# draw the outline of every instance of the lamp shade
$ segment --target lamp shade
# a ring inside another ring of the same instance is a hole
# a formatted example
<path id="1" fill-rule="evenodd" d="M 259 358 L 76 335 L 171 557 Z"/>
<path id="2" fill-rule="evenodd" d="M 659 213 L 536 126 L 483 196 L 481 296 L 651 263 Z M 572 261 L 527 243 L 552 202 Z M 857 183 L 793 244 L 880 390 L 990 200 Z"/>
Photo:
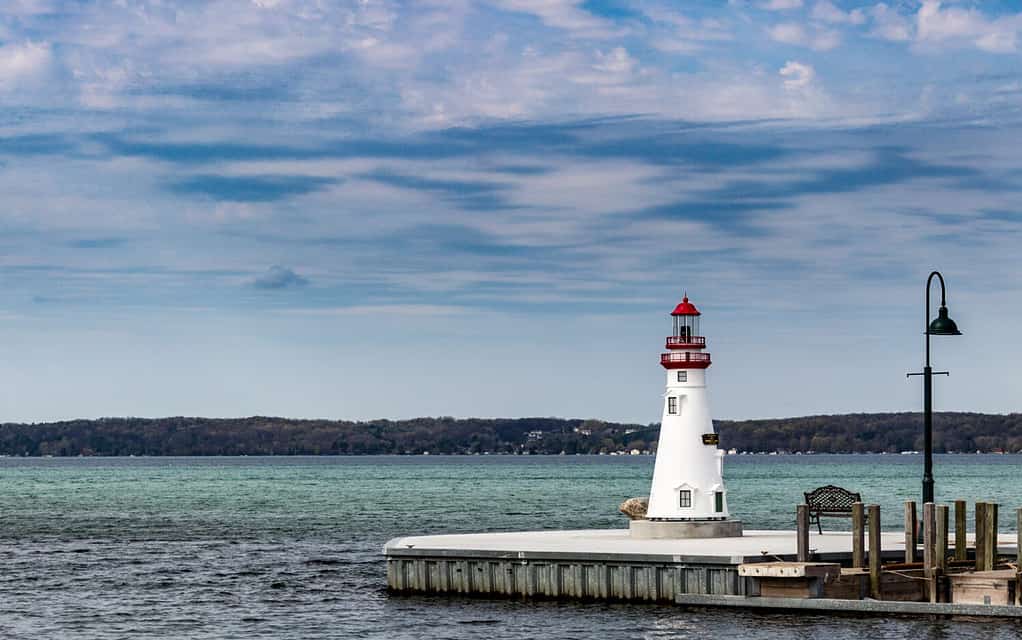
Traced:
<path id="1" fill-rule="evenodd" d="M 956 324 L 953 320 L 949 318 L 947 307 L 943 305 L 939 308 L 938 317 L 931 322 L 928 327 L 927 333 L 931 335 L 962 335 Z"/>

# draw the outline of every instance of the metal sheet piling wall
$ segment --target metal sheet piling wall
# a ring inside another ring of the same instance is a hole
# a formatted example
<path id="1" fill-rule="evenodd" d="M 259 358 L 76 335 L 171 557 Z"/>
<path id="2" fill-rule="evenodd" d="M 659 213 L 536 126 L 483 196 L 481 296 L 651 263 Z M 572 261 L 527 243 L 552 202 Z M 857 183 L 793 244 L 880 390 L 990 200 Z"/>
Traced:
<path id="1" fill-rule="evenodd" d="M 635 563 L 596 560 L 576 561 L 566 559 L 528 560 L 513 558 L 481 558 L 407 557 L 389 556 L 387 560 L 387 584 L 391 591 L 413 593 L 440 593 L 533 598 L 565 598 L 585 600 L 615 600 L 661 602 L 674 602 L 676 596 L 683 594 L 725 595 L 746 595 L 745 578 L 738 576 L 737 564 Z"/>

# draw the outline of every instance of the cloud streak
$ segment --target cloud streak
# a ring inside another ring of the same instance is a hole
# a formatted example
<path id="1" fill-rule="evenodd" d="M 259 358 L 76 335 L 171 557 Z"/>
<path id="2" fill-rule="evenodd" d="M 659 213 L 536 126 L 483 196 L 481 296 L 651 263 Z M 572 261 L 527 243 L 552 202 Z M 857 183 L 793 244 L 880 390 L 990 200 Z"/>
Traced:
<path id="1" fill-rule="evenodd" d="M 340 180 L 325 177 L 296 175 L 292 176 L 272 175 L 250 176 L 231 176 L 204 174 L 180 178 L 170 183 L 169 190 L 176 194 L 201 196 L 220 201 L 235 202 L 272 202 L 309 194 L 338 183 Z"/>

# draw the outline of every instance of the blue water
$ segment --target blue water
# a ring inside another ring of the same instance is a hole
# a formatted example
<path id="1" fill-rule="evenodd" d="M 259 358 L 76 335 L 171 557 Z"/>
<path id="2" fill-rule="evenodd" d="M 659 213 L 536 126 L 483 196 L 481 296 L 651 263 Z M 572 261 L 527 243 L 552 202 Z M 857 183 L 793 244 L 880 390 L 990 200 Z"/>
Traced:
<path id="1" fill-rule="evenodd" d="M 649 605 L 539 602 L 388 595 L 380 548 L 391 537 L 428 533 L 626 526 L 616 507 L 624 498 L 647 493 L 652 457 L 418 457 L 130 458 L 26 459 L 0 457 L 0 638 L 536 638 L 904 638 L 1020 638 L 1022 626 L 1012 622 L 742 613 Z M 920 456 L 730 456 L 725 463 L 732 511 L 751 528 L 793 527 L 794 507 L 804 491 L 829 482 L 862 492 L 865 501 L 882 504 L 886 529 L 901 523 L 901 504 L 919 494 Z M 1022 502 L 1022 456 L 959 455 L 936 458 L 938 500 L 987 499 L 1002 503 L 1002 529 L 1012 529 L 1009 516 Z"/>

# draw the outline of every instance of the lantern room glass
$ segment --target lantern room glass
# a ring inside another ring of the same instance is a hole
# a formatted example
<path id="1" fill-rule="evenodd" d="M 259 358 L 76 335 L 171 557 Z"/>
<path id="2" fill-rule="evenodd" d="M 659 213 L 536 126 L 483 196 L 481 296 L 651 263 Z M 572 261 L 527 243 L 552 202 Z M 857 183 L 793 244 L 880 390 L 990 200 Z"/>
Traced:
<path id="1" fill-rule="evenodd" d="M 680 338 L 688 339 L 694 336 L 699 336 L 699 316 L 691 315 L 678 315 L 673 317 L 674 329 L 674 336 Z"/>

